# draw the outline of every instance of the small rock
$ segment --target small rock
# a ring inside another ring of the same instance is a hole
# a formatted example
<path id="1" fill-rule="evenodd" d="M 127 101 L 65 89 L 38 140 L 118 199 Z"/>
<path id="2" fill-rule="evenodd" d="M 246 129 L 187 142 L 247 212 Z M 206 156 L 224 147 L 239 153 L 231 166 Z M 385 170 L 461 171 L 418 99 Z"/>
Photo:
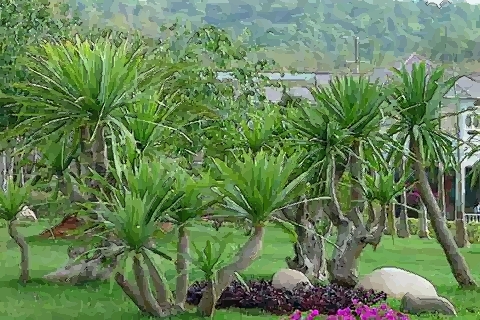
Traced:
<path id="1" fill-rule="evenodd" d="M 296 270 L 290 269 L 281 269 L 272 277 L 272 284 L 274 288 L 279 289 L 283 288 L 287 290 L 292 291 L 301 287 L 305 288 L 312 287 L 312 285 L 308 278 L 302 273 Z"/>
<path id="2" fill-rule="evenodd" d="M 33 211 L 27 206 L 23 206 L 21 210 L 17 215 L 17 220 L 19 220 L 21 218 L 27 218 L 31 219 L 35 221 L 38 221 L 37 217 Z"/>
<path id="3" fill-rule="evenodd" d="M 410 293 L 404 295 L 401 301 L 400 311 L 411 314 L 430 313 L 437 312 L 441 314 L 457 316 L 457 312 L 451 302 L 447 299 L 443 297 L 436 296 L 428 297 L 416 297 Z"/>
<path id="4" fill-rule="evenodd" d="M 437 291 L 431 282 L 424 278 L 416 274 L 403 269 L 388 267 L 375 270 L 361 279 L 356 287 L 362 287 L 368 290 L 371 289 L 377 291 L 383 291 L 391 298 L 402 299 L 404 295 L 408 292 L 416 296 L 437 296 Z"/>

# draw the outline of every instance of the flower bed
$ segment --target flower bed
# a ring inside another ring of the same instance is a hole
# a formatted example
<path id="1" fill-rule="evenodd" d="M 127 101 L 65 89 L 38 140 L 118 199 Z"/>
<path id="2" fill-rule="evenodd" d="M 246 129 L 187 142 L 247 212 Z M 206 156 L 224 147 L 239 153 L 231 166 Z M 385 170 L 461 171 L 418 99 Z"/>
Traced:
<path id="1" fill-rule="evenodd" d="M 317 286 L 307 290 L 296 290 L 292 292 L 282 289 L 277 289 L 273 287 L 271 281 L 260 280 L 247 282 L 247 286 L 243 285 L 239 282 L 235 281 L 221 294 L 216 307 L 219 309 L 229 308 L 260 309 L 276 315 L 290 315 L 296 310 L 303 312 L 313 310 L 325 315 L 336 315 L 338 311 L 350 308 L 356 308 L 352 300 L 367 306 L 374 305 L 386 300 L 386 294 L 382 292 L 374 292 L 373 290 L 355 289 L 349 289 L 335 285 Z M 187 303 L 194 305 L 198 305 L 202 296 L 203 290 L 207 284 L 203 282 L 196 282 L 189 289 L 187 297 Z"/>

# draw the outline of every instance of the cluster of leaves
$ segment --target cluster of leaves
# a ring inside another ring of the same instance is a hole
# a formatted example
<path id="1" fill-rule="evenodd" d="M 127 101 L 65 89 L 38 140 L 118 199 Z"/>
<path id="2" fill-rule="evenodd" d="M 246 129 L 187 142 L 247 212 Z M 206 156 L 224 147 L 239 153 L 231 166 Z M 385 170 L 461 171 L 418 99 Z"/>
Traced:
<path id="1" fill-rule="evenodd" d="M 292 291 L 274 288 L 271 281 L 261 280 L 259 281 L 250 281 L 243 284 L 237 281 L 233 281 L 223 292 L 217 302 L 216 308 L 228 308 L 261 309 L 273 314 L 280 315 L 288 315 L 297 310 L 303 311 L 316 310 L 321 314 L 335 315 L 339 310 L 354 307 L 353 301 L 357 301 L 367 305 L 373 305 L 385 300 L 387 296 L 384 292 L 375 292 L 372 290 L 365 290 L 361 288 L 355 289 L 351 289 L 332 284 L 324 286 L 313 287 L 312 289 L 301 289 Z M 203 291 L 206 286 L 206 282 L 195 282 L 189 287 L 187 298 L 187 302 L 196 306 L 200 301 Z"/>

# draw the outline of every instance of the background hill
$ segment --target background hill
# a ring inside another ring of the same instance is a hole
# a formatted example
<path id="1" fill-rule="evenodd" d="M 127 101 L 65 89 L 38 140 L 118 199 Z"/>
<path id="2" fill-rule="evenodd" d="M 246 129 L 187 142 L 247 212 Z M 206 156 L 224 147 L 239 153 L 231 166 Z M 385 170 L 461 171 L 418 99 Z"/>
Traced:
<path id="1" fill-rule="evenodd" d="M 68 3 L 79 9 L 83 20 L 90 25 L 109 25 L 118 28 L 136 28 L 148 35 L 155 36 L 159 34 L 159 25 L 179 19 L 181 23 L 189 22 L 194 27 L 207 23 L 230 30 L 234 35 L 240 35 L 246 27 L 252 32 L 248 42 L 260 46 L 258 56 L 273 58 L 283 67 L 313 71 L 339 69 L 345 67 L 345 60 L 353 60 L 353 34 L 360 38 L 360 57 L 367 62 L 363 68 L 370 68 L 375 65 L 391 66 L 392 62 L 416 52 L 433 61 L 456 62 L 465 68 L 477 70 L 477 62 L 480 58 L 480 6 L 453 0 L 451 4 L 441 9 L 434 6 L 428 6 L 422 1 L 360 0 L 345 1 L 331 0 L 264 0 L 260 1 L 244 0 L 101 0 L 71 1 Z"/>

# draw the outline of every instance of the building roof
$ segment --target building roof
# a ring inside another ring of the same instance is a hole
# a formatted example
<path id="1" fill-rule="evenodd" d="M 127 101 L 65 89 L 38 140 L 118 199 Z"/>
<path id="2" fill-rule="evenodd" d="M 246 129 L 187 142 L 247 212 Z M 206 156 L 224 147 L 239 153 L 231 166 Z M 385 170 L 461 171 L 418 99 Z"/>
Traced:
<path id="1" fill-rule="evenodd" d="M 290 89 L 289 87 L 287 93 L 292 97 L 304 98 L 313 101 L 314 99 L 311 93 L 308 88 L 304 87 L 291 87 Z M 269 87 L 268 86 L 265 90 L 265 94 L 267 99 L 272 102 L 280 102 L 283 94 L 281 88 Z"/>
<path id="2" fill-rule="evenodd" d="M 480 98 L 480 73 L 476 72 L 476 73 L 467 74 L 459 79 L 454 86 L 445 96 L 447 98 L 453 98 L 455 97 L 467 99 L 471 98 L 476 99 Z M 436 65 L 423 56 L 413 53 L 402 63 L 397 61 L 394 65 L 395 69 L 400 69 L 404 63 L 407 71 L 411 71 L 413 64 L 425 61 L 427 68 L 427 72 L 431 70 Z M 370 76 L 372 80 L 378 80 L 383 82 L 388 81 L 389 78 L 393 76 L 393 72 L 389 69 L 383 68 L 375 68 Z M 453 76 L 453 72 L 447 70 L 446 75 Z"/>
<path id="3" fill-rule="evenodd" d="M 480 72 L 466 75 L 458 80 L 455 85 L 445 96 L 447 98 L 480 99 Z M 296 81 L 307 81 L 320 86 L 328 85 L 330 80 L 336 75 L 330 72 L 292 73 L 275 73 L 263 73 L 271 80 Z M 408 72 L 411 71 L 413 64 L 425 61 L 428 71 L 435 67 L 434 63 L 426 58 L 416 53 L 413 53 L 402 62 L 397 62 L 392 65 L 397 69 L 401 69 L 404 64 Z M 393 75 L 392 70 L 388 68 L 376 68 L 368 74 L 371 81 L 387 82 Z M 313 97 L 308 88 L 308 87 L 297 86 L 288 88 L 288 93 L 293 97 L 305 98 L 312 101 Z M 276 102 L 281 101 L 282 95 L 282 88 L 268 87 L 265 90 L 266 97 L 269 101 Z M 233 75 L 229 72 L 219 72 L 217 76 L 219 80 L 229 79 L 233 79 Z M 447 70 L 446 75 L 453 76 L 453 72 Z"/>
<path id="4" fill-rule="evenodd" d="M 409 73 L 412 69 L 413 64 L 425 61 L 427 69 L 430 71 L 434 64 L 429 60 L 422 56 L 415 53 L 413 53 L 403 62 L 398 61 L 393 64 L 393 67 L 397 69 L 401 69 L 404 64 L 406 68 Z M 373 81 L 378 80 L 382 82 L 385 82 L 394 75 L 391 68 L 375 68 L 370 75 L 370 77 Z"/>

